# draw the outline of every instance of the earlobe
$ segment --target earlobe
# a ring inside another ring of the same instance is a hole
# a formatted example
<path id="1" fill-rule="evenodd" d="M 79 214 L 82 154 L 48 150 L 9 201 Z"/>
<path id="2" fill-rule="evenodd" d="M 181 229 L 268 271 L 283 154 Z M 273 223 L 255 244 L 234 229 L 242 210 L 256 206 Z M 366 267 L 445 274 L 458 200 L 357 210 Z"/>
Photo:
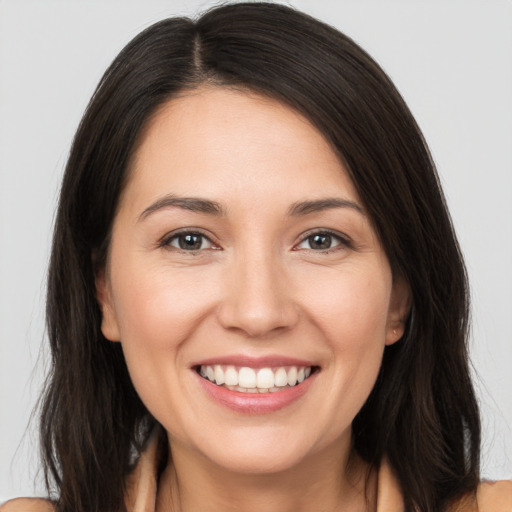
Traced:
<path id="1" fill-rule="evenodd" d="M 411 307 L 411 294 L 409 284 L 401 277 L 394 280 L 388 315 L 388 320 L 386 328 L 386 337 L 385 344 L 389 345 L 393 344 L 401 339 L 405 330 L 405 323 Z"/>
<path id="2" fill-rule="evenodd" d="M 101 310 L 102 315 L 101 330 L 103 334 L 108 340 L 116 342 L 120 340 L 119 330 L 111 293 L 107 280 L 104 268 L 97 273 L 95 281 L 97 300 Z"/>

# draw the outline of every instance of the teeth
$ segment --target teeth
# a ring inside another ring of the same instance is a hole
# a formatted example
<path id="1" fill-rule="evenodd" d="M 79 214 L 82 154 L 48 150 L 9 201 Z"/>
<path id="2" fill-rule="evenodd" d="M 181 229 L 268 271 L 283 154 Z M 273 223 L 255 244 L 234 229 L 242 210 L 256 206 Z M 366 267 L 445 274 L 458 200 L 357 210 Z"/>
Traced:
<path id="1" fill-rule="evenodd" d="M 287 374 L 287 379 L 288 385 L 293 386 L 296 384 L 297 380 L 297 368 L 295 367 L 291 367 Z"/>
<path id="2" fill-rule="evenodd" d="M 269 368 L 263 368 L 258 370 L 257 377 L 257 388 L 270 388 L 274 387 L 274 372 Z"/>
<path id="3" fill-rule="evenodd" d="M 229 386 L 237 386 L 238 384 L 238 373 L 234 367 L 230 366 L 231 367 L 228 367 L 224 373 L 225 384 Z M 203 368 L 201 365 L 201 369 Z"/>
<path id="4" fill-rule="evenodd" d="M 286 371 L 285 368 L 279 368 L 276 372 L 274 378 L 274 385 L 277 387 L 283 387 L 287 385 L 288 383 L 288 376 Z"/>
<path id="5" fill-rule="evenodd" d="M 220 386 L 233 390 L 248 393 L 261 393 L 276 392 L 286 388 L 292 387 L 302 382 L 310 376 L 312 371 L 312 367 L 301 367 L 297 368 L 296 366 L 272 368 L 268 367 L 265 368 L 255 369 L 248 367 L 242 367 L 238 369 L 233 366 L 223 366 L 218 364 L 216 365 L 208 365 L 199 367 L 199 372 L 201 376 Z"/>
<path id="6" fill-rule="evenodd" d="M 214 369 L 214 373 L 215 381 L 218 384 L 216 385 L 220 385 L 224 384 L 225 380 L 225 375 L 220 365 L 215 365 Z"/>
<path id="7" fill-rule="evenodd" d="M 239 372 L 239 386 L 246 388 L 256 388 L 256 375 L 255 371 L 251 368 L 247 367 L 242 367 Z"/>

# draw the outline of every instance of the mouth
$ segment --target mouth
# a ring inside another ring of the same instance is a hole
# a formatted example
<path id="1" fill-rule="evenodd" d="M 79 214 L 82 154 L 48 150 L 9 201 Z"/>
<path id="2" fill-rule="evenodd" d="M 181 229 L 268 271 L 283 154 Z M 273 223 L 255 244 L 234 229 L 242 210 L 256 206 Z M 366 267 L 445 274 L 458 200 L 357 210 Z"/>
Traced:
<path id="1" fill-rule="evenodd" d="M 248 366 L 240 366 L 218 364 L 196 365 L 195 370 L 202 378 L 219 387 L 245 394 L 279 393 L 298 386 L 308 379 L 315 373 L 319 371 L 319 367 L 315 366 L 298 366 L 294 365 L 257 368 L 253 368 Z"/>

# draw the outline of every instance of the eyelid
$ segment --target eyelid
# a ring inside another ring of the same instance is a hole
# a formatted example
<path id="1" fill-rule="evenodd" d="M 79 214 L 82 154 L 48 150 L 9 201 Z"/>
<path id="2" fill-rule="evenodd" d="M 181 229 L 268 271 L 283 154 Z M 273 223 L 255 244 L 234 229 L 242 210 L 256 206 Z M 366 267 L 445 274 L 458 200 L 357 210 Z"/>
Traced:
<path id="1" fill-rule="evenodd" d="M 219 250 L 220 248 L 212 239 L 212 237 L 205 233 L 202 229 L 193 227 L 187 227 L 185 228 L 180 228 L 171 232 L 167 233 L 158 241 L 157 246 L 160 248 L 171 248 L 174 250 L 184 253 L 198 253 L 207 250 Z M 185 234 L 197 235 L 202 237 L 210 243 L 210 247 L 198 249 L 199 250 L 184 250 L 180 248 L 171 245 L 171 241 L 178 238 L 181 235 L 187 235 Z"/>
<path id="2" fill-rule="evenodd" d="M 293 247 L 293 250 L 302 250 L 297 247 L 304 242 L 309 238 L 315 235 L 320 234 L 325 234 L 337 239 L 339 243 L 333 247 L 324 250 L 306 249 L 316 253 L 325 253 L 329 252 L 334 251 L 341 247 L 348 248 L 353 248 L 353 243 L 349 237 L 337 231 L 331 229 L 325 228 L 315 228 L 301 235 L 299 242 Z"/>

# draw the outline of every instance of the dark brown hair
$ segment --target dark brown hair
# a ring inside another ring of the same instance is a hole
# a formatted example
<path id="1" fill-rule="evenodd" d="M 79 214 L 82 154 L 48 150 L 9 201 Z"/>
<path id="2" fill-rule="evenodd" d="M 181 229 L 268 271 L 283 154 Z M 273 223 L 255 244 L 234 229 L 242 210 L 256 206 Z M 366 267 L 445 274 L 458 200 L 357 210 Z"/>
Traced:
<path id="1" fill-rule="evenodd" d="M 52 367 L 42 407 L 41 433 L 47 483 L 56 487 L 57 512 L 119 512 L 123 510 L 124 478 L 153 421 L 131 384 L 120 344 L 108 342 L 100 331 L 101 315 L 95 292 L 95 271 L 105 263 L 112 223 L 132 153 L 142 128 L 156 108 L 179 92 L 206 83 L 252 90 L 284 102 L 307 117 L 331 143 L 345 164 L 381 240 L 395 275 L 405 278 L 411 290 L 412 304 L 403 339 L 386 349 L 376 385 L 353 423 L 353 450 L 375 467 L 386 456 L 402 485 L 407 510 L 438 512 L 453 498 L 475 489 L 478 481 L 480 431 L 478 411 L 468 369 L 467 337 L 468 297 L 465 269 L 429 150 L 409 110 L 386 74 L 358 45 L 337 30 L 291 8 L 276 4 L 245 3 L 215 7 L 195 21 L 174 17 L 155 24 L 134 38 L 120 53 L 103 76 L 79 126 L 65 172 L 56 221 L 48 281 L 47 324 L 52 353 Z"/>

